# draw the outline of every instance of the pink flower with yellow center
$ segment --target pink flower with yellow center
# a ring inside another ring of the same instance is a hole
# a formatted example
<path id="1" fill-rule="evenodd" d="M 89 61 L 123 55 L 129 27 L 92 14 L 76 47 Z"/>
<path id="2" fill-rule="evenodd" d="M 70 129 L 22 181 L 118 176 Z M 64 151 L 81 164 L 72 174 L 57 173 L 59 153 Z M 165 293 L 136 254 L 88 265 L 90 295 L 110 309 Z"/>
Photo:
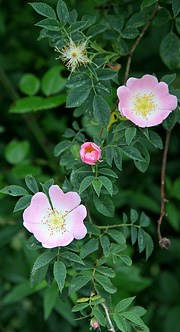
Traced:
<path id="1" fill-rule="evenodd" d="M 140 127 L 149 127 L 157 125 L 161 123 L 172 111 L 176 109 L 177 105 L 177 97 L 173 95 L 169 94 L 168 85 L 164 82 L 158 82 L 157 78 L 148 74 L 139 79 L 133 78 L 129 78 L 126 83 L 126 85 L 121 86 L 117 89 L 117 93 L 119 100 L 119 105 L 118 107 L 121 115 L 127 118 Z"/>
<path id="2" fill-rule="evenodd" d="M 87 213 L 86 209 L 84 205 L 80 205 L 81 199 L 79 195 L 75 192 L 69 192 L 64 194 L 58 185 L 52 185 L 49 190 L 49 194 L 52 204 L 52 208 L 47 197 L 44 193 L 40 192 L 37 193 L 32 197 L 30 206 L 26 208 L 23 214 L 23 218 L 24 222 L 23 224 L 28 231 L 34 234 L 35 238 L 39 241 L 42 242 L 42 246 L 46 248 L 52 248 L 60 246 L 66 246 L 75 239 L 81 239 L 85 237 L 87 230 L 83 222 L 86 217 Z"/>
<path id="3" fill-rule="evenodd" d="M 84 163 L 91 165 L 95 165 L 96 162 L 99 161 L 101 162 L 103 160 L 99 160 L 101 156 L 101 150 L 95 143 L 89 142 L 85 142 L 85 143 L 81 145 L 80 153 L 81 159 Z"/>

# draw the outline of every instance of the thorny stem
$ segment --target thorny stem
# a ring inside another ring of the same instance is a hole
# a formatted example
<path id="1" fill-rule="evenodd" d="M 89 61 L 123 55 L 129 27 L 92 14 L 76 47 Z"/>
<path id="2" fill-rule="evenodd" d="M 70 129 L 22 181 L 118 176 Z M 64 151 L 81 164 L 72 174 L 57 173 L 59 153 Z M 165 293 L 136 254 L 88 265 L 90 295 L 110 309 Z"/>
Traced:
<path id="1" fill-rule="evenodd" d="M 164 181 L 165 183 L 165 173 L 167 157 L 168 150 L 171 132 L 173 128 L 168 130 L 167 129 L 166 136 L 165 145 L 163 155 L 161 173 L 161 211 L 159 219 L 157 222 L 157 233 L 159 240 L 159 244 L 161 248 L 167 249 L 170 247 L 170 242 L 168 239 L 164 238 L 162 238 L 161 231 L 161 227 L 162 221 L 164 216 L 166 216 L 165 209 L 165 202 L 167 202 L 167 200 L 165 198 Z M 166 248 L 166 246 L 164 242 L 168 242 L 169 243 L 169 247 L 167 243 L 168 248 Z"/>
<path id="2" fill-rule="evenodd" d="M 132 47 L 128 53 L 128 59 L 126 67 L 125 75 L 124 80 L 124 84 L 126 83 L 129 73 L 132 57 L 133 54 L 137 46 L 142 38 L 149 27 L 151 23 L 157 12 L 159 4 L 159 1 L 156 2 L 158 3 L 156 3 L 153 11 L 147 23 L 144 27 L 140 34 L 136 40 Z"/>
<path id="3" fill-rule="evenodd" d="M 106 315 L 107 318 L 110 326 L 110 331 L 115 332 L 115 330 L 113 326 L 112 322 L 109 315 L 108 309 L 104 303 L 101 303 L 101 304 L 105 311 Z"/>

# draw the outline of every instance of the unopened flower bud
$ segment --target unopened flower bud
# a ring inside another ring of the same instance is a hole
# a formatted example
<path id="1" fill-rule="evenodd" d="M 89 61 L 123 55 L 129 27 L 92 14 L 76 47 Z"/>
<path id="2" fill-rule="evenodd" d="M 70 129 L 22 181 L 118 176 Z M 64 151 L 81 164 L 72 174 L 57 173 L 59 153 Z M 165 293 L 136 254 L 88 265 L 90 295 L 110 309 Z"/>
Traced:
<path id="1" fill-rule="evenodd" d="M 91 326 L 95 329 L 97 329 L 100 325 L 96 319 L 95 317 L 93 318 L 92 318 L 90 322 Z"/>

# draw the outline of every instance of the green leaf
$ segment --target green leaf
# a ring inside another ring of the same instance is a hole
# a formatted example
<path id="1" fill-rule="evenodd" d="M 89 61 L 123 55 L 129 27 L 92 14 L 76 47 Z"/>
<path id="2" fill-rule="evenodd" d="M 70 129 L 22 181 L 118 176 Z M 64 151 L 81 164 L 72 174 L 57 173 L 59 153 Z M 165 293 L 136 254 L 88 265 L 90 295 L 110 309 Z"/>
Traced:
<path id="1" fill-rule="evenodd" d="M 140 306 L 135 306 L 131 308 L 130 307 L 129 311 L 133 312 L 139 316 L 140 317 L 146 314 L 147 312 L 147 310 Z"/>
<path id="2" fill-rule="evenodd" d="M 117 168 L 121 171 L 122 171 L 122 160 L 121 151 L 119 147 L 115 147 L 114 150 L 114 161 Z"/>
<path id="3" fill-rule="evenodd" d="M 86 99 L 87 99 L 89 94 L 91 90 L 91 86 L 90 88 L 89 84 L 87 84 L 76 88 L 71 91 L 67 98 L 66 107 L 69 108 L 77 107 L 83 104 Z"/>
<path id="4" fill-rule="evenodd" d="M 72 292 L 77 291 L 83 287 L 91 280 L 91 276 L 79 276 L 77 277 L 71 281 L 71 282 L 69 286 L 69 292 Z"/>
<path id="5" fill-rule="evenodd" d="M 94 224 L 89 222 L 85 222 L 85 225 L 87 229 L 87 233 L 89 234 L 100 235 L 101 233 L 99 229 L 100 228 L 95 227 L 97 226 L 95 225 Z"/>
<path id="6" fill-rule="evenodd" d="M 94 114 L 97 120 L 102 127 L 106 128 L 108 126 L 110 119 L 110 110 L 109 106 L 105 100 L 100 96 L 95 94 L 93 102 L 93 106 Z"/>
<path id="7" fill-rule="evenodd" d="M 17 202 L 14 208 L 13 212 L 17 212 L 18 211 L 23 210 L 29 206 L 31 202 L 32 196 L 33 195 L 28 195 L 21 197 Z"/>
<path id="8" fill-rule="evenodd" d="M 156 132 L 149 130 L 149 141 L 157 148 L 162 149 L 163 147 L 163 143 L 161 138 Z"/>
<path id="9" fill-rule="evenodd" d="M 66 5 L 64 1 L 60 0 L 59 0 L 57 4 L 57 9 L 56 7 L 58 17 L 63 26 L 67 23 L 69 16 L 68 10 Z"/>
<path id="10" fill-rule="evenodd" d="M 63 290 L 66 277 L 66 268 L 64 264 L 62 262 L 58 261 L 59 262 L 55 262 L 54 267 L 54 276 L 59 288 L 60 292 L 62 292 L 62 290 Z"/>
<path id="11" fill-rule="evenodd" d="M 175 17 L 179 14 L 180 10 L 180 4 L 179 0 L 172 0 L 172 9 Z"/>
<path id="12" fill-rule="evenodd" d="M 165 75 L 161 78 L 161 82 L 162 81 L 168 84 L 169 86 L 176 78 L 176 73 L 172 73 L 174 74 L 169 74 Z"/>
<path id="13" fill-rule="evenodd" d="M 50 68 L 44 75 L 42 79 L 41 86 L 43 93 L 47 96 L 49 96 L 55 94 L 59 92 L 64 88 L 66 81 L 66 80 L 61 74 L 61 73 L 64 69 L 64 66 L 60 65 L 58 65 Z"/>
<path id="14" fill-rule="evenodd" d="M 93 37 L 100 33 L 104 32 L 106 29 L 106 25 L 102 24 L 98 24 L 98 25 L 93 26 L 88 29 L 87 36 L 89 36 Z"/>
<path id="15" fill-rule="evenodd" d="M 170 12 L 165 8 L 161 7 L 159 7 L 155 17 L 154 18 L 152 22 L 152 26 L 158 27 L 164 25 L 168 23 L 168 21 L 172 19 L 171 16 Z"/>
<path id="16" fill-rule="evenodd" d="M 154 244 L 152 239 L 150 235 L 149 234 L 145 232 L 146 242 L 146 260 L 148 260 L 148 259 L 152 253 L 154 248 Z"/>
<path id="17" fill-rule="evenodd" d="M 66 140 L 65 140 L 63 141 L 62 141 L 56 145 L 54 149 L 54 153 L 55 157 L 58 157 L 59 156 L 71 146 L 71 142 Z"/>
<path id="18" fill-rule="evenodd" d="M 81 258 L 76 254 L 68 251 L 68 252 L 61 253 L 60 256 L 69 260 L 80 264 L 85 265 Z"/>
<path id="19" fill-rule="evenodd" d="M 39 190 L 37 183 L 34 177 L 30 174 L 26 176 L 25 181 L 26 184 L 29 189 L 34 193 L 38 192 Z"/>
<path id="20" fill-rule="evenodd" d="M 125 39 L 134 39 L 139 35 L 139 31 L 138 29 L 133 27 L 133 28 L 128 26 L 126 27 L 125 28 L 122 33 L 122 37 Z"/>
<path id="21" fill-rule="evenodd" d="M 124 244 L 126 243 L 126 239 L 122 232 L 120 232 L 116 230 L 108 230 L 108 234 L 119 244 Z"/>
<path id="22" fill-rule="evenodd" d="M 118 303 L 115 308 L 115 312 L 119 313 L 123 311 L 132 303 L 135 298 L 135 296 L 133 297 L 126 298 L 122 300 L 119 302 Z"/>
<path id="23" fill-rule="evenodd" d="M 117 178 L 118 178 L 118 177 L 115 172 L 108 168 L 100 168 L 98 171 L 99 174 L 102 174 L 110 177 Z"/>
<path id="24" fill-rule="evenodd" d="M 50 6 L 45 3 L 39 2 L 35 2 L 33 3 L 29 3 L 34 9 L 36 12 L 46 17 L 52 18 L 56 18 L 56 16 L 55 12 Z"/>
<path id="25" fill-rule="evenodd" d="M 96 309 L 98 308 L 96 307 L 92 309 L 92 312 L 94 316 L 97 320 L 100 325 L 105 326 L 105 318 L 100 311 L 101 310 Z"/>
<path id="26" fill-rule="evenodd" d="M 106 148 L 106 161 L 110 167 L 112 167 L 112 163 L 114 155 L 114 151 L 113 147 L 109 146 L 107 147 Z"/>
<path id="27" fill-rule="evenodd" d="M 130 127 L 125 130 L 125 135 L 126 141 L 128 145 L 131 143 L 133 139 L 136 135 L 137 129 L 134 127 Z"/>
<path id="28" fill-rule="evenodd" d="M 150 159 L 150 155 L 148 151 L 148 150 L 145 145 L 138 143 L 138 148 L 140 152 L 143 156 L 145 160 L 145 163 L 144 161 L 142 162 L 143 161 L 134 160 L 134 163 L 138 170 L 144 173 L 147 169 L 149 167 Z"/>
<path id="29" fill-rule="evenodd" d="M 108 257 L 110 253 L 110 242 L 107 236 L 104 235 L 100 237 L 101 247 L 102 245 L 104 256 L 107 257 Z"/>
<path id="30" fill-rule="evenodd" d="M 80 311 L 89 306 L 89 303 L 79 303 L 81 304 L 77 304 L 72 308 L 72 312 L 75 312 Z"/>
<path id="31" fill-rule="evenodd" d="M 89 77 L 85 74 L 75 74 L 69 78 L 68 79 L 66 82 L 66 87 L 71 88 L 76 88 L 80 86 L 87 85 L 85 84 L 90 84 L 91 81 Z"/>
<path id="32" fill-rule="evenodd" d="M 130 218 L 132 223 L 135 223 L 136 222 L 138 218 L 138 214 L 136 210 L 132 209 L 131 208 L 130 214 Z"/>
<path id="33" fill-rule="evenodd" d="M 83 28 L 87 26 L 87 21 L 78 21 L 71 24 L 70 32 L 73 33 L 77 31 L 79 31 L 83 29 Z"/>
<path id="34" fill-rule="evenodd" d="M 92 183 L 95 179 L 95 177 L 93 176 L 88 176 L 84 178 L 80 185 L 79 192 L 80 196 L 82 193 L 82 192 L 86 190 Z"/>
<path id="35" fill-rule="evenodd" d="M 5 157 L 8 162 L 13 165 L 21 163 L 27 156 L 29 152 L 30 148 L 30 144 L 29 141 L 26 140 L 22 141 L 15 141 L 13 140 L 6 146 L 5 151 Z"/>
<path id="36" fill-rule="evenodd" d="M 131 121 L 128 120 L 120 122 L 116 128 L 115 128 L 113 132 L 115 133 L 115 132 L 124 130 L 125 129 L 133 125 L 133 123 Z"/>
<path id="37" fill-rule="evenodd" d="M 101 191 L 102 186 L 102 182 L 98 179 L 95 179 L 92 183 L 94 189 L 97 195 L 99 196 Z"/>
<path id="38" fill-rule="evenodd" d="M 95 279 L 96 277 L 96 282 L 97 282 L 103 287 L 105 291 L 109 292 L 110 294 L 114 294 L 116 291 L 117 290 L 116 287 L 114 287 L 109 278 L 104 276 L 96 276 Z"/>
<path id="39" fill-rule="evenodd" d="M 138 245 L 140 254 L 143 250 L 144 250 L 146 245 L 146 241 L 144 232 L 140 227 L 138 230 Z"/>
<path id="40" fill-rule="evenodd" d="M 90 254 L 91 253 L 98 250 L 98 240 L 94 238 L 93 238 L 84 245 L 82 246 L 81 251 L 81 257 L 84 258 Z"/>
<path id="41" fill-rule="evenodd" d="M 98 268 L 97 266 L 96 271 L 108 277 L 113 278 L 115 277 L 115 273 L 114 270 L 108 267 L 102 266 L 99 267 Z"/>
<path id="42" fill-rule="evenodd" d="M 131 241 L 132 245 L 134 245 L 137 239 L 137 228 L 135 226 L 131 226 Z"/>
<path id="43" fill-rule="evenodd" d="M 130 321 L 134 324 L 135 324 L 142 327 L 146 327 L 146 326 L 142 320 L 138 315 L 133 312 L 123 312 L 122 315 L 124 317 Z M 149 329 L 148 330 L 149 332 Z"/>
<path id="44" fill-rule="evenodd" d="M 99 197 L 96 196 L 98 195 L 93 195 L 93 201 L 95 205 L 95 206 L 98 211 L 99 212 L 105 216 L 109 217 L 113 217 L 114 213 L 114 207 L 113 203 L 110 198 L 103 195 L 102 195 Z"/>
<path id="45" fill-rule="evenodd" d="M 114 78 L 117 74 L 116 72 L 110 69 L 105 68 L 103 69 L 99 68 L 101 69 L 96 69 L 96 72 L 99 80 L 106 80 Z"/>
<path id="46" fill-rule="evenodd" d="M 167 67 L 171 70 L 175 68 L 178 64 L 180 60 L 179 47 L 180 49 L 180 40 L 177 35 L 172 32 L 170 32 L 165 36 L 161 42 L 160 47 L 160 55 L 163 61 Z"/>
<path id="47" fill-rule="evenodd" d="M 129 256 L 125 255 L 121 255 L 123 254 L 119 255 L 119 257 L 127 266 L 131 266 L 132 264 L 132 260 Z"/>
<path id="48" fill-rule="evenodd" d="M 142 211 L 140 218 L 140 226 L 144 227 L 148 227 L 150 224 L 150 218 L 143 212 Z"/>
<path id="49" fill-rule="evenodd" d="M 137 148 L 130 146 L 123 146 L 125 147 L 121 147 L 120 150 L 124 152 L 123 153 L 129 157 L 130 158 L 134 160 L 145 161 L 144 159 Z"/>
<path id="50" fill-rule="evenodd" d="M 19 186 L 13 185 L 9 185 L 11 186 L 8 186 L 0 190 L 0 193 L 9 194 L 7 195 L 16 196 L 20 196 L 29 195 L 29 193 L 23 188 Z"/>
<path id="51" fill-rule="evenodd" d="M 179 17 L 175 19 L 175 22 L 176 28 L 179 34 L 180 34 L 180 17 Z"/>
<path id="52" fill-rule="evenodd" d="M 53 96 L 48 98 L 45 98 L 37 96 L 25 97 L 18 100 L 11 105 L 9 112 L 11 113 L 20 114 L 24 114 L 33 111 L 37 111 L 44 110 L 48 109 L 55 108 L 65 103 L 66 99 L 66 95 L 62 94 L 62 95 Z"/>
<path id="53" fill-rule="evenodd" d="M 104 186 L 112 197 L 113 194 L 113 188 L 112 183 L 107 177 L 103 176 L 99 176 L 99 179 Z"/>
<path id="54" fill-rule="evenodd" d="M 47 320 L 52 311 L 53 308 L 56 302 L 58 292 L 57 291 L 57 286 L 58 285 L 54 284 L 51 287 L 47 287 L 44 293 L 43 301 L 44 311 L 44 319 Z"/>
<path id="55" fill-rule="evenodd" d="M 141 6 L 141 10 L 145 8 L 146 7 L 150 6 L 158 1 L 159 0 L 143 0 Z"/>
<path id="56" fill-rule="evenodd" d="M 37 26 L 47 29 L 47 30 L 59 32 L 62 28 L 59 21 L 57 19 L 51 18 L 47 18 L 45 19 L 44 19 L 35 24 Z"/>
<path id="57" fill-rule="evenodd" d="M 36 272 L 37 270 L 46 265 L 55 258 L 56 254 L 55 252 L 44 252 L 44 253 L 40 255 L 37 259 L 34 264 L 31 272 L 32 274 Z"/>
<path id="58" fill-rule="evenodd" d="M 168 117 L 164 120 L 162 124 L 165 129 L 168 130 L 173 128 L 175 124 L 176 120 L 175 112 L 171 112 Z M 178 111 L 179 113 L 179 110 Z"/>
<path id="59" fill-rule="evenodd" d="M 40 86 L 40 82 L 38 78 L 33 74 L 30 74 L 26 73 L 28 74 L 24 74 L 21 79 L 19 85 L 19 89 L 20 87 L 21 92 L 30 96 L 35 95 L 38 91 Z"/>
<path id="60" fill-rule="evenodd" d="M 115 315 L 114 313 L 113 318 L 119 330 L 123 332 L 127 332 L 128 331 L 127 328 L 125 320 L 120 315 L 116 314 Z"/>

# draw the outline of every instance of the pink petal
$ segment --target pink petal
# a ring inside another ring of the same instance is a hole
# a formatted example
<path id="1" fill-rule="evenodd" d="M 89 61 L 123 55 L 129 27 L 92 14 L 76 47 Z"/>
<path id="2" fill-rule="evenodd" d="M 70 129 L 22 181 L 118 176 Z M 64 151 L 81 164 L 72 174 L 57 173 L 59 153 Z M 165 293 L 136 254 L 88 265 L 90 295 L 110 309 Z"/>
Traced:
<path id="1" fill-rule="evenodd" d="M 147 126 L 147 122 L 145 117 L 141 116 L 143 115 L 139 113 L 137 116 L 135 112 L 132 112 L 132 109 L 129 109 L 123 108 L 123 110 L 122 110 L 125 117 L 130 120 L 134 123 L 140 127 L 145 127 Z"/>
<path id="2" fill-rule="evenodd" d="M 168 85 L 164 82 L 160 82 L 154 89 L 153 91 L 152 91 L 155 96 L 155 98 L 158 98 L 159 100 L 164 96 L 169 93 Z"/>
<path id="3" fill-rule="evenodd" d="M 95 143 L 91 143 L 91 145 L 97 152 L 101 154 L 101 148 L 100 150 L 99 145 L 98 147 Z"/>
<path id="4" fill-rule="evenodd" d="M 75 192 L 69 192 L 64 194 L 63 192 L 58 185 L 52 185 L 49 190 L 50 199 L 51 199 L 53 207 L 55 209 L 63 214 L 70 211 L 76 207 L 80 204 L 81 200 L 80 196 Z"/>
<path id="5" fill-rule="evenodd" d="M 81 149 L 84 149 L 90 147 L 92 143 L 90 142 L 86 142 L 81 145 Z"/>
<path id="6" fill-rule="evenodd" d="M 159 107 L 162 109 L 167 110 L 167 109 L 171 110 L 171 111 L 176 109 L 178 103 L 177 101 L 177 97 L 173 95 L 169 94 L 167 94 L 160 99 L 159 100 Z"/>
<path id="7" fill-rule="evenodd" d="M 34 234 L 35 238 L 40 242 L 44 242 L 45 241 L 49 238 L 50 232 L 48 226 L 41 223 L 34 224 L 30 223 L 24 223 L 25 228 L 30 232 Z"/>
<path id="8" fill-rule="evenodd" d="M 58 231 L 54 230 L 53 233 L 53 235 L 49 235 L 49 236 L 46 240 L 42 242 L 42 246 L 46 248 L 52 248 L 60 246 L 66 246 L 71 242 L 72 242 L 74 238 L 73 235 L 66 231 L 62 232 L 63 231 Z"/>
<path id="9" fill-rule="evenodd" d="M 133 95 L 131 91 L 126 87 L 124 86 L 122 86 L 117 89 L 117 94 L 120 102 L 119 103 L 119 111 L 122 112 L 122 109 L 125 108 L 132 108 L 132 103 Z"/>
<path id="10" fill-rule="evenodd" d="M 158 83 L 158 82 L 157 78 L 152 75 L 147 75 L 149 74 L 145 75 L 141 78 L 139 79 L 133 78 L 129 78 L 126 83 L 127 88 L 128 88 L 134 93 L 141 92 L 141 94 L 147 93 L 149 94 L 155 88 Z"/>
<path id="11" fill-rule="evenodd" d="M 23 214 L 24 225 L 26 225 L 26 223 L 34 224 L 39 223 L 41 223 L 41 221 L 45 216 L 47 213 L 47 212 L 51 210 L 51 207 L 47 197 L 44 193 L 40 192 L 38 193 L 37 193 L 32 197 L 30 206 L 26 208 Z"/>
<path id="12" fill-rule="evenodd" d="M 170 110 L 163 110 L 161 109 L 159 110 L 150 116 L 149 115 L 149 120 L 148 118 L 146 126 L 149 127 L 157 125 L 163 122 L 164 119 L 168 117 L 171 112 Z"/>
<path id="13" fill-rule="evenodd" d="M 85 148 L 81 148 L 79 152 L 80 152 L 81 159 L 84 160 L 85 152 Z"/>
<path id="14" fill-rule="evenodd" d="M 80 239 L 84 238 L 87 232 L 87 230 L 84 224 L 83 225 L 83 220 L 86 218 L 87 214 L 87 213 L 86 209 L 84 205 L 81 205 L 79 206 L 67 215 L 66 220 L 66 224 L 65 229 L 73 235 L 76 239 Z"/>

